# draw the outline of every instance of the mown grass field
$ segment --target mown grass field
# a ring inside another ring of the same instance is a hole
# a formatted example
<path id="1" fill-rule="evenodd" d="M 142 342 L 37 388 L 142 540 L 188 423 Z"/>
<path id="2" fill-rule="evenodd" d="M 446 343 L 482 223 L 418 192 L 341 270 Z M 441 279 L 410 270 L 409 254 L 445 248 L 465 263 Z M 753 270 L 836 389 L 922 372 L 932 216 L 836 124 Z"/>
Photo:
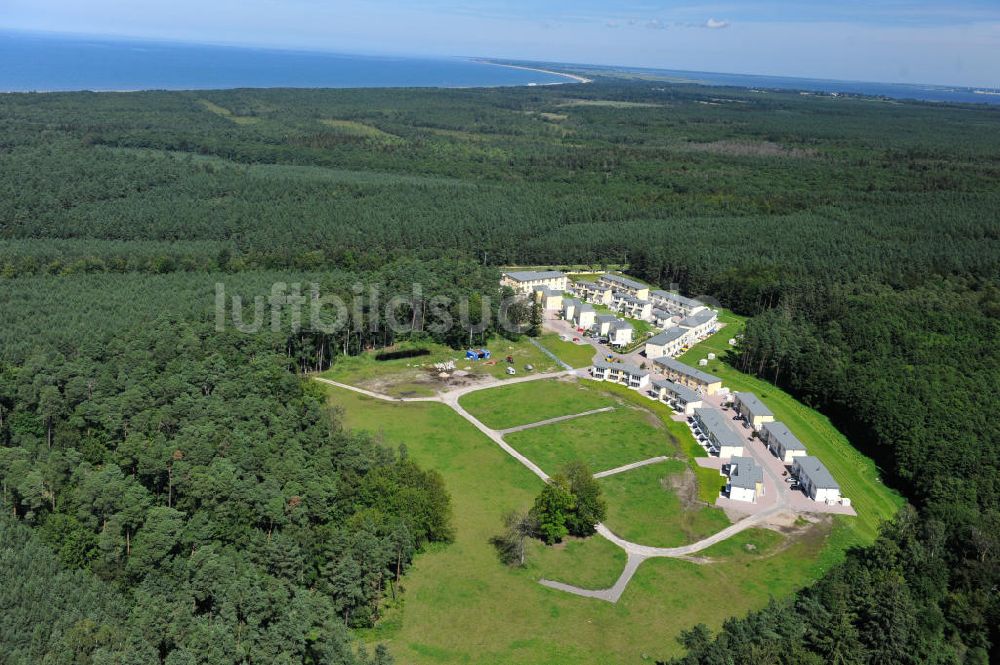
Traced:
<path id="1" fill-rule="evenodd" d="M 569 461 L 583 461 L 595 473 L 653 457 L 671 455 L 677 453 L 677 446 L 667 430 L 648 412 L 625 406 L 609 411 L 508 434 L 503 438 L 512 446 L 537 464 L 551 476 Z"/>
<path id="2" fill-rule="evenodd" d="M 795 400 L 792 396 L 765 381 L 738 371 L 723 361 L 730 349 L 728 341 L 739 333 L 745 319 L 723 310 L 719 319 L 728 325 L 678 358 L 681 362 L 693 365 L 713 351 L 717 357 L 701 368 L 723 379 L 724 385 L 734 391 L 752 391 L 773 411 L 777 420 L 784 422 L 805 445 L 809 453 L 820 458 L 841 486 L 842 495 L 851 498 L 858 517 L 837 518 L 837 524 L 844 530 L 836 536 L 843 539 L 845 545 L 870 542 L 876 535 L 879 523 L 894 514 L 903 503 L 903 498 L 882 483 L 874 462 L 855 449 L 843 434 L 839 432 L 825 416 Z"/>
<path id="3" fill-rule="evenodd" d="M 527 570 L 509 569 L 499 563 L 488 540 L 500 530 L 501 517 L 507 510 L 529 508 L 542 482 L 443 404 L 388 403 L 327 386 L 332 404 L 343 407 L 346 426 L 372 431 L 385 446 L 405 444 L 413 460 L 442 474 L 454 505 L 455 542 L 422 552 L 405 578 L 403 600 L 389 609 L 378 628 L 359 633 L 368 643 L 386 642 L 399 664 L 567 665 L 647 662 L 679 653 L 676 635 L 700 621 L 717 628 L 726 617 L 764 606 L 770 596 L 784 596 L 821 574 L 825 566 L 818 558 L 826 540 L 822 530 L 789 542 L 777 534 L 741 533 L 734 550 L 717 553 L 712 564 L 702 565 L 680 560 L 649 560 L 640 567 L 621 600 L 616 605 L 562 593 L 536 584 L 540 577 L 603 588 L 620 572 L 620 553 L 596 541 L 550 549 L 532 559 Z M 759 543 L 752 552 L 741 549 L 740 543 Z"/>
<path id="4" fill-rule="evenodd" d="M 592 387 L 618 399 L 646 410 L 657 416 L 678 447 L 679 452 L 686 456 L 689 467 L 698 481 L 698 495 L 700 500 L 708 504 L 713 504 L 719 493 L 722 484 L 717 470 L 699 466 L 694 459 L 698 457 L 706 457 L 707 453 L 696 441 L 686 423 L 673 420 L 674 411 L 666 405 L 656 400 L 649 399 L 638 392 L 619 385 L 586 380 L 583 384 Z"/>
<path id="5" fill-rule="evenodd" d="M 560 339 L 559 335 L 552 333 L 548 333 L 541 336 L 538 340 L 540 344 L 561 360 L 574 368 L 583 368 L 592 365 L 597 352 L 594 347 L 589 344 L 578 344 Z"/>
<path id="6" fill-rule="evenodd" d="M 697 494 L 693 486 L 698 480 L 690 476 L 694 496 L 687 502 L 682 499 L 674 484 L 686 483 L 685 474 L 690 474 L 687 464 L 680 460 L 669 460 L 599 480 L 609 507 L 605 525 L 618 535 L 633 542 L 662 547 L 674 547 L 697 541 L 730 525 L 730 521 L 721 509 L 706 505 L 694 500 Z M 713 471 L 717 478 L 719 471 Z"/>
<path id="7" fill-rule="evenodd" d="M 459 404 L 471 414 L 489 427 L 495 429 L 502 429 L 539 422 L 547 419 L 615 405 L 617 401 L 610 398 L 597 387 L 569 380 L 551 379 L 518 383 L 469 393 L 460 398 Z"/>

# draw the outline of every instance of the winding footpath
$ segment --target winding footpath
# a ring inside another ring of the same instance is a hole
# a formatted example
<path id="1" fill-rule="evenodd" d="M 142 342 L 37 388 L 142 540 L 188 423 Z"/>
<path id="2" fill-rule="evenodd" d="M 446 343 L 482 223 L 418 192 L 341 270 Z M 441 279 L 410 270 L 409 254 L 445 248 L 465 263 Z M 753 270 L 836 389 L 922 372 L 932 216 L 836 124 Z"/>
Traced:
<path id="1" fill-rule="evenodd" d="M 540 584 L 556 590 L 614 603 L 618 601 L 641 563 L 649 558 L 684 558 L 708 548 L 764 521 L 786 508 L 786 502 L 783 497 L 778 504 L 769 509 L 745 518 L 699 541 L 678 547 L 654 547 L 628 541 L 616 535 L 602 523 L 595 525 L 597 533 L 626 552 L 627 558 L 625 568 L 614 585 L 605 589 L 587 589 L 547 579 L 539 580 Z M 531 381 L 580 375 L 575 370 L 569 369 L 563 371 L 544 373 L 502 380 L 496 379 L 464 386 L 429 397 L 394 397 L 320 377 L 313 377 L 316 381 L 387 402 L 439 402 L 447 405 L 539 478 L 547 483 L 549 476 L 531 460 L 505 442 L 504 434 L 612 410 L 615 407 L 607 407 L 586 412 L 559 417 L 503 430 L 495 430 L 488 427 L 458 404 L 461 397 L 471 392 Z M 664 461 L 668 457 L 655 457 L 594 474 L 598 478 L 628 471 L 635 468 Z"/>

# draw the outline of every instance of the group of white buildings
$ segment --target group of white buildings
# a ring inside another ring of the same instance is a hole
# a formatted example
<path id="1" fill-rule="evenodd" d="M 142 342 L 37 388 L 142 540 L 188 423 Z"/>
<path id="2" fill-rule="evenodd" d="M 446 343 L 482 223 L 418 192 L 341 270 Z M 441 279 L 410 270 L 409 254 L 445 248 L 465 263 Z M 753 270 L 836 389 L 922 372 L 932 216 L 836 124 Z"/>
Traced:
<path id="1" fill-rule="evenodd" d="M 724 412 L 705 404 L 704 397 L 726 392 L 719 377 L 677 361 L 674 357 L 717 330 L 718 314 L 700 301 L 662 290 L 651 290 L 647 285 L 616 274 L 603 274 L 595 281 L 571 282 L 565 273 L 557 271 L 512 271 L 504 273 L 501 283 L 526 296 L 532 297 L 546 310 L 559 311 L 564 319 L 580 330 L 591 331 L 616 347 L 627 346 L 633 342 L 634 329 L 627 321 L 609 314 L 599 314 L 593 305 L 602 305 L 630 318 L 651 322 L 664 330 L 645 341 L 645 356 L 654 363 L 652 370 L 625 362 L 597 360 L 591 370 L 593 379 L 617 383 L 638 390 L 647 390 L 651 396 L 690 417 L 692 430 L 710 452 L 729 462 L 724 467 L 729 497 L 733 500 L 755 502 L 764 492 L 763 469 L 752 457 L 744 455 L 744 438 Z M 808 454 L 805 447 L 752 392 L 737 392 L 732 394 L 732 405 L 736 413 L 782 463 L 791 466 L 791 472 L 805 493 L 814 501 L 830 503 L 849 502 L 841 498 L 839 485 L 819 459 Z"/>
<path id="2" fill-rule="evenodd" d="M 664 330 L 646 341 L 645 352 L 650 359 L 677 355 L 692 344 L 714 332 L 718 323 L 718 314 L 699 301 L 666 291 L 650 289 L 647 285 L 620 275 L 609 273 L 603 274 L 595 281 L 572 281 L 563 273 L 556 271 L 513 271 L 504 273 L 501 283 L 525 295 L 533 295 L 544 309 L 557 311 L 577 329 L 587 331 L 593 330 L 601 337 L 607 337 L 610 345 L 617 347 L 631 345 L 634 337 L 634 328 L 620 317 L 598 314 L 595 305 L 609 308 L 623 317 L 650 322 Z"/>
<path id="3" fill-rule="evenodd" d="M 592 331 L 597 335 L 608 340 L 608 344 L 615 347 L 622 347 L 631 344 L 634 338 L 634 327 L 624 319 L 608 314 L 599 314 L 592 304 L 599 304 L 614 308 L 624 316 L 645 320 L 649 318 L 649 308 L 643 306 L 642 301 L 627 292 L 613 290 L 607 283 L 571 283 L 564 273 L 557 271 L 512 271 L 503 273 L 501 284 L 527 296 L 533 296 L 544 310 L 557 311 L 578 330 Z M 601 278 L 610 277 L 640 286 L 637 282 L 616 276 L 605 275 Z M 643 286 L 647 293 L 649 288 Z"/>

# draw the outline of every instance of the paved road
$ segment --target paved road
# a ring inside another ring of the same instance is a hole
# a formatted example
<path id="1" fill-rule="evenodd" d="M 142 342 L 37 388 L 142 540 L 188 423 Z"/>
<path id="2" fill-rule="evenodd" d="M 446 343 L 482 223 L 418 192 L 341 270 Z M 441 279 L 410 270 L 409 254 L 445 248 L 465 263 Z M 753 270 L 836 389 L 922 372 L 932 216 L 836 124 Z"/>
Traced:
<path id="1" fill-rule="evenodd" d="M 655 457 L 628 464 L 594 474 L 594 478 L 602 478 L 628 471 L 645 466 L 666 461 L 671 458 L 665 456 L 657 456 Z"/>
<path id="2" fill-rule="evenodd" d="M 591 415 L 612 411 L 616 408 L 609 406 L 575 414 L 565 415 L 523 425 L 513 427 L 498 431 L 501 435 L 505 435 L 525 430 L 544 426 Z"/>

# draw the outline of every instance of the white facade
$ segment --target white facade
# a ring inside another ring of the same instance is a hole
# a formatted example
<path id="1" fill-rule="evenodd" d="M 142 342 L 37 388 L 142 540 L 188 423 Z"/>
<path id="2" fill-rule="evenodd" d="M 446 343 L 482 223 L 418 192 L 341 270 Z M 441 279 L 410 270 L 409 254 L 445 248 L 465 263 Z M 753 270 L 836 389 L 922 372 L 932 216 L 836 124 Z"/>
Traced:
<path id="1" fill-rule="evenodd" d="M 689 331 L 680 327 L 675 327 L 664 331 L 647 340 L 645 344 L 645 354 L 648 359 L 655 359 L 665 357 L 672 357 L 678 354 L 687 346 L 689 338 Z"/>
<path id="2" fill-rule="evenodd" d="M 727 491 L 731 500 L 749 502 L 756 502 L 757 498 L 764 495 L 763 469 L 755 464 L 751 457 L 733 456 L 729 465 Z"/>
<path id="3" fill-rule="evenodd" d="M 661 290 L 654 290 L 648 295 L 655 307 L 662 310 L 685 317 L 692 315 L 706 308 L 704 304 L 699 301 L 670 292 Z"/>
<path id="4" fill-rule="evenodd" d="M 657 379 L 652 382 L 652 392 L 658 399 L 689 416 L 694 414 L 695 410 L 703 406 L 703 401 L 700 393 L 665 379 Z"/>
<path id="5" fill-rule="evenodd" d="M 754 393 L 748 392 L 736 392 L 734 395 L 734 407 L 741 416 L 746 419 L 751 426 L 755 431 L 759 431 L 765 423 L 774 421 L 773 413 L 764 405 Z"/>
<path id="6" fill-rule="evenodd" d="M 808 455 L 804 445 L 792 434 L 784 423 L 774 421 L 763 424 L 759 433 L 760 438 L 772 453 L 786 464 L 792 464 L 796 457 Z"/>
<path id="7" fill-rule="evenodd" d="M 553 311 L 557 311 L 562 308 L 563 294 L 552 290 L 547 287 L 537 287 L 533 292 L 536 300 L 544 310 Z"/>
<path id="8" fill-rule="evenodd" d="M 615 291 L 627 293 L 641 300 L 649 299 L 649 287 L 639 282 L 614 274 L 604 274 L 599 280 L 599 283 L 610 288 Z"/>
<path id="9" fill-rule="evenodd" d="M 700 339 L 710 334 L 717 328 L 718 322 L 718 315 L 715 311 L 703 308 L 694 314 L 681 319 L 677 325 L 690 331 L 692 339 Z"/>
<path id="10" fill-rule="evenodd" d="M 839 502 L 841 498 L 839 485 L 819 459 L 809 455 L 795 458 L 792 467 L 792 473 L 798 480 L 804 492 L 815 501 L 831 503 Z"/>
<path id="11" fill-rule="evenodd" d="M 573 321 L 575 326 L 580 329 L 589 330 L 594 326 L 596 318 L 596 312 L 589 304 L 581 303 L 575 309 L 573 317 Z"/>
<path id="12" fill-rule="evenodd" d="M 575 294 L 587 302 L 610 306 L 613 300 L 613 290 L 607 285 L 581 281 L 581 282 L 573 282 L 572 289 Z"/>
<path id="13" fill-rule="evenodd" d="M 613 297 L 612 306 L 615 310 L 630 318 L 642 320 L 651 320 L 652 305 L 650 301 L 638 298 L 629 293 L 619 291 L 614 293 Z"/>
<path id="14" fill-rule="evenodd" d="M 650 379 L 649 372 L 630 364 L 624 363 L 615 363 L 599 360 L 594 365 L 591 371 L 593 378 L 597 380 L 618 383 L 636 389 L 640 389 L 649 385 Z"/>
<path id="15" fill-rule="evenodd" d="M 619 321 L 611 325 L 608 336 L 610 344 L 614 346 L 625 346 L 631 343 L 633 339 L 634 331 L 633 327 L 626 322 Z"/>

